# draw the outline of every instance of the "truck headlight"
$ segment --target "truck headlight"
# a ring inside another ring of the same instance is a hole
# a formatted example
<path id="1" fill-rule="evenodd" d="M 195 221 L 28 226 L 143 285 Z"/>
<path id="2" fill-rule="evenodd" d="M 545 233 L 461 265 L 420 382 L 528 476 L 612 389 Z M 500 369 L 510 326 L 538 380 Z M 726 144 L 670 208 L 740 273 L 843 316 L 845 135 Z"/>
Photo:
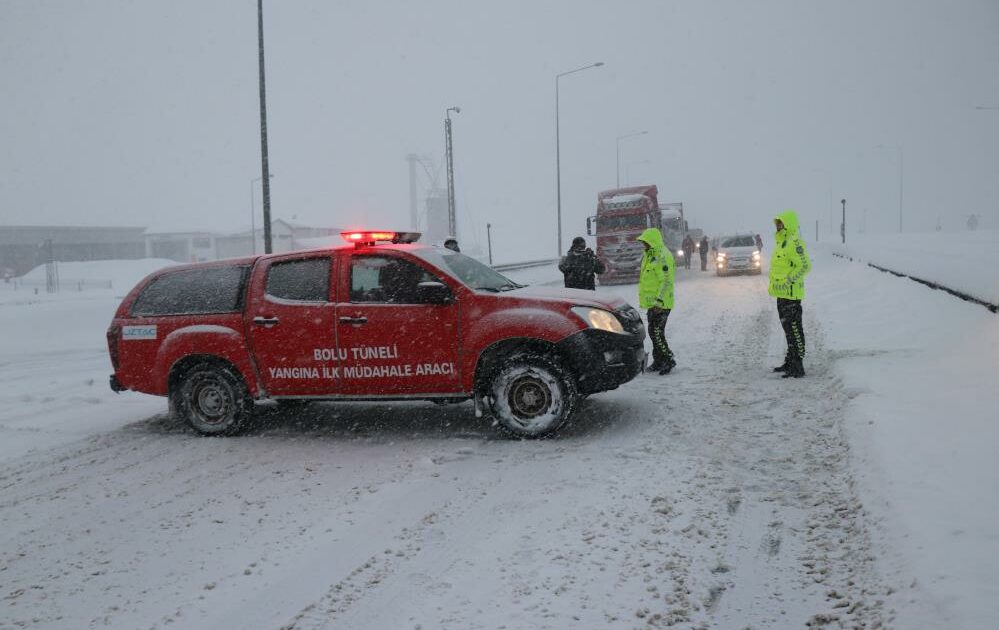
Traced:
<path id="1" fill-rule="evenodd" d="M 720 263 L 724 263 L 726 259 L 725 255 L 723 254 L 718 254 L 717 258 L 717 262 Z"/>
<path id="2" fill-rule="evenodd" d="M 760 256 L 760 252 L 758 251 L 754 251 L 752 255 L 753 259 L 758 260 L 759 260 Z"/>
<path id="3" fill-rule="evenodd" d="M 605 310 L 591 307 L 576 306 L 571 309 L 573 313 L 580 317 L 589 327 L 600 330 L 617 333 L 625 333 L 623 327 L 618 319 L 611 313 Z"/>
<path id="4" fill-rule="evenodd" d="M 676 252 L 679 257 L 683 257 L 684 255 L 684 253 L 682 249 L 680 249 Z"/>

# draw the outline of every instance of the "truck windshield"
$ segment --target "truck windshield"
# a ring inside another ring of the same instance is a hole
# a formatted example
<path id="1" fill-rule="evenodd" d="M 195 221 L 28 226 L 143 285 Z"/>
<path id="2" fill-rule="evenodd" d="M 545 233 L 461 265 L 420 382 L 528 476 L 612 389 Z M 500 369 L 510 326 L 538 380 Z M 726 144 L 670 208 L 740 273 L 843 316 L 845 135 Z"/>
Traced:
<path id="1" fill-rule="evenodd" d="M 460 253 L 444 249 L 423 249 L 412 252 L 438 267 L 450 271 L 452 275 L 468 286 L 474 289 L 494 292 L 507 291 L 525 286 L 513 281 L 486 265 L 473 258 Z"/>
<path id="2" fill-rule="evenodd" d="M 648 227 L 647 212 L 640 214 L 635 214 L 612 216 L 598 216 L 596 220 L 597 232 L 600 233 L 644 228 Z"/>

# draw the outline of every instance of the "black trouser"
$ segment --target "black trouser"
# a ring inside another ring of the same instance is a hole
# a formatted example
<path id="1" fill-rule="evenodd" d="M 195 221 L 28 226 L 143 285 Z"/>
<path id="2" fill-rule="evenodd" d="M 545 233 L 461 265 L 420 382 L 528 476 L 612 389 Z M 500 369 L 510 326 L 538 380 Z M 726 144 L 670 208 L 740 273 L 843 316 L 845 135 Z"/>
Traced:
<path id="1" fill-rule="evenodd" d="M 666 339 L 664 330 L 670 313 L 670 309 L 661 309 L 654 311 L 650 309 L 647 313 L 648 327 L 649 335 L 653 345 L 653 363 L 657 366 L 661 366 L 673 360 L 673 354 L 670 349 Z"/>
<path id="2" fill-rule="evenodd" d="M 701 270 L 704 271 L 707 269 L 707 257 L 706 253 L 702 253 L 700 258 L 701 260 Z"/>
<path id="3" fill-rule="evenodd" d="M 802 323 L 802 308 L 801 301 L 777 298 L 777 305 L 779 318 L 786 337 L 788 357 L 803 359 L 806 351 L 805 340 Z"/>

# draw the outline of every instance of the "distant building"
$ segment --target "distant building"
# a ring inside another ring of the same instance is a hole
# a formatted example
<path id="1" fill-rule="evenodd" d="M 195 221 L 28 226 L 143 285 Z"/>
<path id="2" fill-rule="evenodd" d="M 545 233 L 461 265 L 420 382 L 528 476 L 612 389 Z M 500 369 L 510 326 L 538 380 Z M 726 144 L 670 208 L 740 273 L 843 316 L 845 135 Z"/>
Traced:
<path id="1" fill-rule="evenodd" d="M 251 235 L 250 231 L 228 234 L 205 232 L 179 231 L 173 232 L 155 231 L 146 233 L 146 252 L 148 257 L 166 258 L 180 262 L 195 262 L 245 256 L 264 253 L 263 228 Z M 292 251 L 311 247 L 307 240 L 339 234 L 340 229 L 336 228 L 306 226 L 296 222 L 279 219 L 271 222 L 272 253 Z"/>
<path id="2" fill-rule="evenodd" d="M 140 259 L 147 254 L 143 235 L 145 227 L 91 227 L 69 226 L 0 226 L 0 269 L 11 269 L 18 276 L 47 261 L 50 240 L 52 260 L 65 262 L 78 261 L 124 259 Z"/>
<path id="3" fill-rule="evenodd" d="M 263 229 L 256 229 L 255 240 L 249 231 L 231 234 L 193 230 L 172 231 L 139 227 L 20 226 L 0 226 L 0 275 L 12 272 L 14 276 L 19 276 L 50 259 L 57 262 L 158 258 L 173 260 L 179 262 L 199 262 L 264 253 Z M 275 253 L 311 248 L 323 238 L 339 236 L 339 228 L 306 226 L 296 222 L 279 219 L 272 222 L 272 246 Z"/>

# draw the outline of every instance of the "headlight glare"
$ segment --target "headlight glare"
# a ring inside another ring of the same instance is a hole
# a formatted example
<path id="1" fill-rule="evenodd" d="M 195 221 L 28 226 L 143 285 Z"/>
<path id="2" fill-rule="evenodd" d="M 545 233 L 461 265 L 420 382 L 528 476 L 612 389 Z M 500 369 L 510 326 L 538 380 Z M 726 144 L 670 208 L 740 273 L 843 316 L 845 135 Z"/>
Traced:
<path id="1" fill-rule="evenodd" d="M 600 330 L 617 333 L 623 333 L 625 332 L 619 320 L 611 313 L 605 310 L 596 308 L 577 306 L 571 309 L 573 313 L 580 317 L 589 327 Z"/>

